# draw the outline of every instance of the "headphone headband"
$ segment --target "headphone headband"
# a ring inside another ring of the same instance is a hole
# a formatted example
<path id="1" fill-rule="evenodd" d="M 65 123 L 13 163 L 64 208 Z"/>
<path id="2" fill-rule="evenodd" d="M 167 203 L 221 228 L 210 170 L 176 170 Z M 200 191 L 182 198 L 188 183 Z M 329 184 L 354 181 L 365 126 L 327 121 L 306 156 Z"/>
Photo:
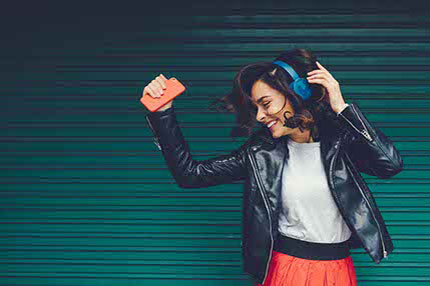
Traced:
<path id="1" fill-rule="evenodd" d="M 293 80 L 294 82 L 297 78 L 301 78 L 299 76 L 294 70 L 291 66 L 286 63 L 282 61 L 276 60 L 278 61 L 274 61 L 273 63 L 278 65 L 282 67 L 289 73 Z"/>

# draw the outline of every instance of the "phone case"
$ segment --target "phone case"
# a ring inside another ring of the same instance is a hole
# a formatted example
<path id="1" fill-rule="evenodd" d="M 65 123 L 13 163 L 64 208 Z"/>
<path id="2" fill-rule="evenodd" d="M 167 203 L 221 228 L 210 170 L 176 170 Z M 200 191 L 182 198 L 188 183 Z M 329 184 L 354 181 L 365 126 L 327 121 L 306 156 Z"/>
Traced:
<path id="1" fill-rule="evenodd" d="M 167 103 L 175 98 L 185 91 L 185 86 L 180 82 L 176 78 L 172 77 L 165 82 L 166 86 L 166 89 L 164 89 L 164 94 L 159 98 L 154 98 L 148 94 L 146 94 L 140 98 L 140 102 L 149 110 L 152 112 L 156 111 Z"/>

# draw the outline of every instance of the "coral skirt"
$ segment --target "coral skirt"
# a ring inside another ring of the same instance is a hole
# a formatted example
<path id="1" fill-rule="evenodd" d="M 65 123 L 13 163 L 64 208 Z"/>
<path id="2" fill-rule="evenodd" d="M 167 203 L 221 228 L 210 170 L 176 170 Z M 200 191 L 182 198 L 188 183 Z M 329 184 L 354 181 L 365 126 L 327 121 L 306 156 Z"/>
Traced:
<path id="1" fill-rule="evenodd" d="M 332 260 L 315 260 L 300 258 L 272 250 L 272 256 L 266 280 L 264 284 L 254 283 L 254 286 L 357 286 L 355 271 L 351 256 L 342 259 Z"/>

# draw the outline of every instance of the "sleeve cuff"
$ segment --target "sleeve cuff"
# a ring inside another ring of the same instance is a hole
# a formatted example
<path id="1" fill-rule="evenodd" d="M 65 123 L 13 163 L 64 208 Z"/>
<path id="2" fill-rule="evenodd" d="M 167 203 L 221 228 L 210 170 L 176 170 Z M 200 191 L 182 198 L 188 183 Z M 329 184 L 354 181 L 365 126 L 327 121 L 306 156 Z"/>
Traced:
<path id="1" fill-rule="evenodd" d="M 151 112 L 147 113 L 145 117 L 151 130 L 152 130 L 154 136 L 157 138 L 159 137 L 160 129 L 163 121 L 167 118 L 172 116 L 175 117 L 175 110 L 173 104 L 171 107 L 163 111 L 161 111 Z"/>
<path id="2" fill-rule="evenodd" d="M 344 107 L 343 109 L 342 107 L 342 110 L 341 110 L 335 114 L 337 114 L 337 116 L 339 116 L 341 112 L 345 110 L 345 107 L 346 109 L 349 105 L 347 102 L 345 106 Z"/>

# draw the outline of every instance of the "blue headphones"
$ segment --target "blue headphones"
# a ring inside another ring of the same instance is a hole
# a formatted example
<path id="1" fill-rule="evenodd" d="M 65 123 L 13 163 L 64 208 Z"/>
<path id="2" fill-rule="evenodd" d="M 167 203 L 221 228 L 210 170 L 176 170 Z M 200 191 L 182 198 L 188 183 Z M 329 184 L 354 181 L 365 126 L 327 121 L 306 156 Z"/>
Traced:
<path id="1" fill-rule="evenodd" d="M 297 95 L 301 96 L 304 101 L 306 101 L 312 94 L 312 92 L 309 84 L 307 80 L 303 78 L 300 78 L 299 76 L 294 70 L 291 66 L 282 61 L 277 60 L 273 62 L 273 63 L 278 65 L 285 69 L 289 74 L 292 77 L 293 81 L 289 86 Z"/>

